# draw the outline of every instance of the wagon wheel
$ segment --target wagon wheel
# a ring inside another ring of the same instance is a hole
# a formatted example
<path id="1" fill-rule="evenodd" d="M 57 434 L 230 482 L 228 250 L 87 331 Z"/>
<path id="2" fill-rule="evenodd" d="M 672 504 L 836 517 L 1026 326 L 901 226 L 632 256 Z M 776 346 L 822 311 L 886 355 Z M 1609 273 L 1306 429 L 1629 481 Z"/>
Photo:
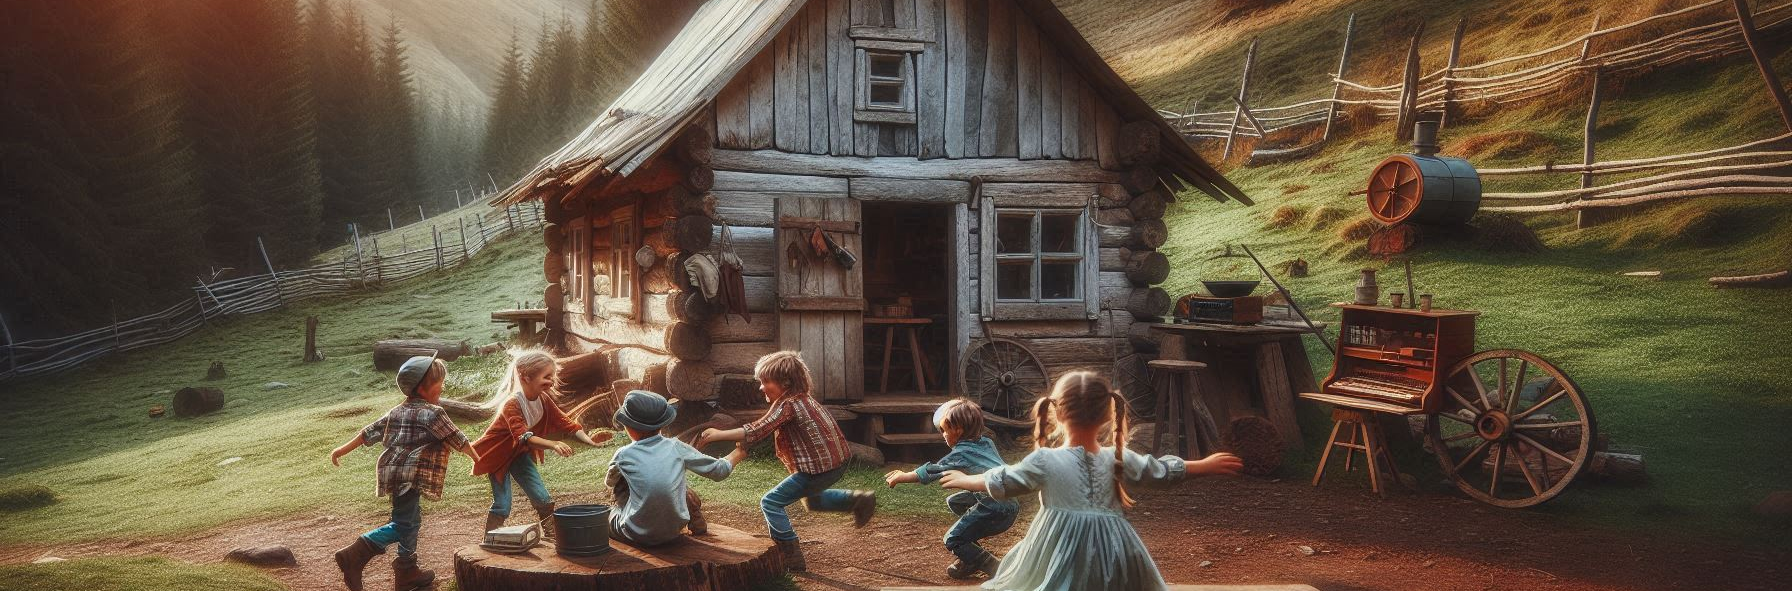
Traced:
<path id="1" fill-rule="evenodd" d="M 966 351 L 961 360 L 962 391 L 987 412 L 1010 419 L 1027 420 L 1032 403 L 1047 390 L 1048 378 L 1045 369 L 1034 353 L 1022 343 L 1007 338 L 991 338 L 979 342 Z"/>
<path id="2" fill-rule="evenodd" d="M 1402 221 L 1416 209 L 1421 198 L 1422 188 L 1420 172 L 1414 164 L 1405 158 L 1396 156 L 1383 162 L 1371 176 L 1367 196 L 1368 209 L 1372 216 L 1383 223 L 1392 224 Z"/>
<path id="3" fill-rule="evenodd" d="M 1444 400 L 1439 411 L 1428 416 L 1427 444 L 1448 476 L 1464 493 L 1482 502 L 1506 508 L 1530 507 L 1556 497 L 1589 464 L 1596 425 L 1585 397 L 1573 381 L 1545 359 L 1525 351 L 1502 349 L 1476 353 L 1448 370 L 1444 385 Z M 1527 373 L 1534 369 L 1539 374 L 1527 381 Z"/>

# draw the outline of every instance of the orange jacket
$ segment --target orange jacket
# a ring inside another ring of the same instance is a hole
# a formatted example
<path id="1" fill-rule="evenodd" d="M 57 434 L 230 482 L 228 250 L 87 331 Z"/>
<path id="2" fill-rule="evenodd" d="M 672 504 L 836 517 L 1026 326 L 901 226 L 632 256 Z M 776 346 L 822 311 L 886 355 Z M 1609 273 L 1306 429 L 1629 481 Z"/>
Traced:
<path id="1" fill-rule="evenodd" d="M 471 444 L 481 458 L 474 465 L 472 475 L 500 474 L 521 453 L 531 453 L 535 462 L 540 463 L 545 457 L 543 450 L 522 442 L 521 437 L 526 432 L 531 432 L 536 436 L 582 431 L 583 427 L 565 415 L 554 402 L 552 396 L 544 393 L 540 400 L 542 404 L 542 416 L 534 428 L 529 429 L 519 404 L 514 396 L 503 405 L 490 425 L 479 439 Z"/>

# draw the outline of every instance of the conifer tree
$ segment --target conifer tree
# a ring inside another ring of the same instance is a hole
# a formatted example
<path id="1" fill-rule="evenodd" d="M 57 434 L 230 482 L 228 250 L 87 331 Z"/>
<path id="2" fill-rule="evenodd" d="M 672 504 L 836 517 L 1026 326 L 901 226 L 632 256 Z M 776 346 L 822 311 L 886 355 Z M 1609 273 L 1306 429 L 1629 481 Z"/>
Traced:
<path id="1" fill-rule="evenodd" d="M 258 253 L 250 247 L 260 237 L 277 264 L 300 264 L 317 250 L 321 202 L 317 156 L 314 144 L 315 119 L 300 51 L 298 6 L 291 0 L 190 0 L 187 13 L 166 23 L 179 37 L 170 50 L 179 63 L 185 87 L 185 124 L 198 156 L 206 214 L 206 238 L 213 261 L 249 268 L 261 266 Z"/>
<path id="2" fill-rule="evenodd" d="M 399 25 L 395 20 L 384 29 L 376 58 L 373 91 L 371 98 L 372 152 L 368 155 L 372 176 L 371 183 L 376 188 L 377 200 L 391 207 L 406 206 L 417 203 L 421 188 L 418 157 L 419 125 L 414 84 Z"/>

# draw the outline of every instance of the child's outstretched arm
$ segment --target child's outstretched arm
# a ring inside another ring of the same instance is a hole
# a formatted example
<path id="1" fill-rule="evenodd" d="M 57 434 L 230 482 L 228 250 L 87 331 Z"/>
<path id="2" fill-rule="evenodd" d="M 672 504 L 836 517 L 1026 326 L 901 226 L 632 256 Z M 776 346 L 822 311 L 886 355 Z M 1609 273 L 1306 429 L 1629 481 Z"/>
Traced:
<path id="1" fill-rule="evenodd" d="M 575 452 L 570 446 L 562 442 L 550 440 L 543 437 L 531 435 L 526 441 L 526 443 L 537 448 L 548 451 L 552 451 L 562 457 L 570 457 Z"/>
<path id="2" fill-rule="evenodd" d="M 900 470 L 893 470 L 885 474 L 884 479 L 886 483 L 890 488 L 894 488 L 897 484 L 906 483 L 916 483 L 920 482 L 920 477 L 916 472 Z"/>
<path id="3" fill-rule="evenodd" d="M 360 447 L 364 444 L 364 439 L 361 433 L 357 432 L 351 439 L 333 450 L 330 455 L 330 459 L 333 465 L 340 466 L 340 458 Z"/>
<path id="4" fill-rule="evenodd" d="M 724 430 L 720 429 L 710 428 L 705 429 L 698 437 L 693 447 L 701 448 L 706 446 L 710 443 L 722 441 L 745 441 L 747 432 L 745 427 L 737 428 Z"/>
<path id="5" fill-rule="evenodd" d="M 581 442 L 593 447 L 598 447 L 612 440 L 615 433 L 608 431 L 600 431 L 592 430 L 598 434 L 594 437 L 588 432 L 580 430 L 574 430 L 572 433 L 573 437 Z"/>
<path id="6" fill-rule="evenodd" d="M 450 443 L 452 449 L 466 455 L 476 463 L 480 460 L 480 456 L 476 451 L 464 437 Z"/>
<path id="7" fill-rule="evenodd" d="M 974 492 L 988 492 L 987 482 L 984 475 L 969 475 L 957 470 L 948 470 L 941 475 L 939 482 L 943 488 L 956 489 Z"/>
<path id="8" fill-rule="evenodd" d="M 1212 475 L 1237 476 L 1244 466 L 1241 459 L 1230 453 L 1221 452 L 1212 454 L 1203 459 L 1186 463 L 1186 470 L 1189 475 Z"/>

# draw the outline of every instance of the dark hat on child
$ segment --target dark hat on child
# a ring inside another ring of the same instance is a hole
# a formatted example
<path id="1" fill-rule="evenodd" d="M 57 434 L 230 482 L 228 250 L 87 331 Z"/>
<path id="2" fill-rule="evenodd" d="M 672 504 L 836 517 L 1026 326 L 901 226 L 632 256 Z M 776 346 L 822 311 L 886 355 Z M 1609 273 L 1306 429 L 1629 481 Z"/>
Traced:
<path id="1" fill-rule="evenodd" d="M 673 422 L 676 417 L 676 408 L 669 403 L 666 398 L 659 394 L 643 390 L 632 390 L 626 394 L 625 398 L 614 415 L 614 421 L 640 431 L 658 431 Z"/>
<path id="2" fill-rule="evenodd" d="M 405 361 L 398 370 L 396 379 L 398 387 L 407 396 L 414 397 L 418 394 L 414 391 L 427 374 L 438 353 L 432 350 L 428 356 L 414 356 Z"/>

